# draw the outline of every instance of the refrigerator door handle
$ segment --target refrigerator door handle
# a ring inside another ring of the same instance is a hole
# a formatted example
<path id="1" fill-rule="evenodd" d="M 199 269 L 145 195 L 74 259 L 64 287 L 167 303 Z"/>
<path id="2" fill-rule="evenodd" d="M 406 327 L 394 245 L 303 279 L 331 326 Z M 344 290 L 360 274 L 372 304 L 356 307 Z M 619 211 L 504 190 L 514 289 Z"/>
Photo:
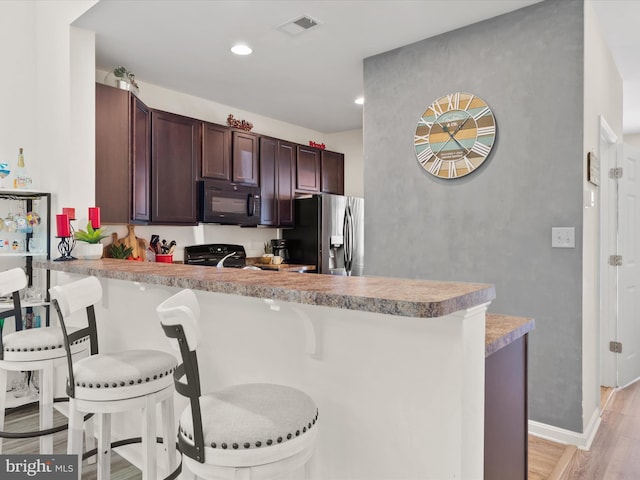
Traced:
<path id="1" fill-rule="evenodd" d="M 345 272 L 350 277 L 352 268 L 353 246 L 353 219 L 350 206 L 347 206 L 345 211 L 344 224 L 344 258 Z"/>

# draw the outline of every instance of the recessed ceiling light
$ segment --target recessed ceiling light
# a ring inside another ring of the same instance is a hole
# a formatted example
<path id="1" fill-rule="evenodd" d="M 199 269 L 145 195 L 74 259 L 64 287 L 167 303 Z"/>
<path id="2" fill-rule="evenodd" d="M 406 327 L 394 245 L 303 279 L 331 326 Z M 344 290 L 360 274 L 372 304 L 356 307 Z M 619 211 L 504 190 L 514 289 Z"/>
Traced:
<path id="1" fill-rule="evenodd" d="M 248 55 L 252 53 L 252 49 L 246 45 L 242 44 L 236 44 L 238 45 L 234 45 L 231 49 L 231 52 L 237 55 Z"/>
<path id="2" fill-rule="evenodd" d="M 354 100 L 354 102 L 355 104 L 362 105 L 364 104 L 364 97 L 359 97 Z"/>

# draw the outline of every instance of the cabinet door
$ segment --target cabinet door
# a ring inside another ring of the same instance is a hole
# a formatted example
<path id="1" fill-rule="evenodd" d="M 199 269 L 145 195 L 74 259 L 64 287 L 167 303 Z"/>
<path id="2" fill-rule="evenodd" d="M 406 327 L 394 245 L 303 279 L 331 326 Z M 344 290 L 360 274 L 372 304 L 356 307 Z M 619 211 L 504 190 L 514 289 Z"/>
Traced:
<path id="1" fill-rule="evenodd" d="M 276 183 L 277 173 L 276 168 L 277 140 L 265 137 L 261 137 L 259 142 L 260 150 L 260 175 L 261 197 L 261 225 L 277 226 L 278 222 L 278 204 Z"/>
<path id="2" fill-rule="evenodd" d="M 131 196 L 132 200 L 132 209 L 131 218 L 136 221 L 150 222 L 151 218 L 150 192 L 151 172 L 150 137 L 150 117 L 148 108 L 135 96 L 131 94 L 132 102 L 132 190 Z"/>
<path id="3" fill-rule="evenodd" d="M 294 226 L 294 178 L 296 155 L 296 149 L 294 144 L 289 142 L 279 141 L 279 145 L 277 159 L 277 190 L 278 212 L 278 226 Z"/>
<path id="4" fill-rule="evenodd" d="M 231 180 L 230 141 L 230 130 L 224 126 L 204 122 L 202 133 L 202 177 L 207 178 L 223 180 Z"/>
<path id="5" fill-rule="evenodd" d="M 258 185 L 259 176 L 258 163 L 258 139 L 256 135 L 250 133 L 234 131 L 232 136 L 233 160 L 233 181 L 239 183 L 254 185 Z"/>
<path id="6" fill-rule="evenodd" d="M 342 195 L 344 194 L 344 155 L 339 153 L 327 151 L 322 151 L 321 158 L 321 192 Z"/>
<path id="7" fill-rule="evenodd" d="M 297 146 L 297 159 L 296 163 L 297 179 L 297 189 L 307 191 L 320 192 L 320 151 L 315 148 L 299 145 Z"/>
<path id="8" fill-rule="evenodd" d="M 102 223 L 128 223 L 130 219 L 130 145 L 131 125 L 130 100 L 131 94 L 127 91 L 96 83 L 96 136 L 95 143 L 96 147 L 95 156 L 95 205 L 101 208 Z"/>
<path id="9" fill-rule="evenodd" d="M 152 140 L 152 222 L 171 224 L 195 224 L 197 220 L 196 197 L 196 168 L 200 161 L 200 122 L 194 119 L 160 111 L 152 111 L 151 118 Z"/>

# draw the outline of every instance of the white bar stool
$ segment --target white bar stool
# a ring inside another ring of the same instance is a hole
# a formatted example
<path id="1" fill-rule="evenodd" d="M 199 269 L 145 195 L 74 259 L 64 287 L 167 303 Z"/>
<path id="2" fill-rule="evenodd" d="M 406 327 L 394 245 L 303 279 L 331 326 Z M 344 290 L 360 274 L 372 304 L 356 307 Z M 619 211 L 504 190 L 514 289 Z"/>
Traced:
<path id="1" fill-rule="evenodd" d="M 178 444 L 183 457 L 183 464 L 196 476 L 209 479 L 269 479 L 303 470 L 305 479 L 310 477 L 317 433 L 318 410 L 314 401 L 304 392 L 287 386 L 268 384 L 239 384 L 204 395 L 201 394 L 196 349 L 199 336 L 198 322 L 200 311 L 196 296 L 191 290 L 183 290 L 156 307 L 162 327 L 175 349 L 180 351 L 183 363 L 178 366 L 174 374 L 176 392 L 190 399 L 190 405 L 181 414 L 178 435 Z M 304 478 L 298 474 L 295 478 Z"/>
<path id="2" fill-rule="evenodd" d="M 0 432 L 0 454 L 2 450 L 2 438 L 25 438 L 40 437 L 40 454 L 53 454 L 52 434 L 67 428 L 66 424 L 53 428 L 54 379 L 55 367 L 64 363 L 66 355 L 63 330 L 58 326 L 50 326 L 17 331 L 2 337 L 2 329 L 0 329 L 0 431 L 4 428 L 8 371 L 37 371 L 39 375 L 39 430 L 30 432 Z M 15 268 L 0 273 L 0 296 L 12 294 L 13 300 L 13 309 L 0 312 L 0 318 L 14 317 L 18 323 L 22 321 L 21 305 L 19 291 L 27 286 L 27 278 L 22 268 Z M 75 355 L 88 349 L 88 342 L 79 339 L 70 346 L 70 354 Z"/>
<path id="3" fill-rule="evenodd" d="M 98 480 L 108 480 L 110 476 L 110 464 L 111 448 L 141 442 L 143 447 L 142 479 L 157 480 L 156 445 L 156 405 L 160 403 L 163 423 L 163 446 L 168 474 L 165 480 L 174 479 L 179 475 L 181 466 L 177 466 L 174 421 L 173 387 L 171 373 L 175 370 L 177 362 L 175 357 L 169 353 L 152 350 L 134 350 L 105 354 L 98 353 L 96 322 L 94 305 L 102 299 L 102 289 L 99 280 L 93 276 L 64 285 L 52 287 L 50 291 L 52 302 L 58 314 L 62 329 L 65 333 L 65 346 L 69 370 L 67 384 L 67 392 L 70 399 L 68 453 L 82 455 L 82 431 L 83 413 L 94 413 L 99 417 L 98 454 Z M 142 438 L 134 438 L 111 443 L 111 413 L 143 409 L 142 424 Z M 74 361 L 69 346 L 82 338 L 88 338 L 91 346 L 91 356 Z M 72 332 L 66 329 L 65 321 L 72 313 L 86 309 L 87 327 Z M 79 476 L 81 473 L 81 461 L 79 460 Z M 90 456 L 94 452 L 88 452 L 85 457 Z"/>

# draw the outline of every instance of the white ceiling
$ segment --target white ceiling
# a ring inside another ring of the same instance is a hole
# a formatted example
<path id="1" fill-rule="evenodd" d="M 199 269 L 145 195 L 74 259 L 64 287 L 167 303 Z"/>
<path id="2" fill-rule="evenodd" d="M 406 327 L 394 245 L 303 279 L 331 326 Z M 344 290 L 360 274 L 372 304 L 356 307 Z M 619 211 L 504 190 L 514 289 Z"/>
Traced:
<path id="1" fill-rule="evenodd" d="M 362 62 L 364 58 L 517 9 L 535 3 L 540 0 L 201 0 L 126 1 L 102 0 L 73 24 L 96 32 L 96 67 L 108 71 L 121 64 L 135 73 L 140 80 L 322 132 L 333 133 L 362 127 L 362 107 L 354 104 L 354 99 L 362 94 Z M 634 80 L 640 86 L 640 63 L 629 45 L 640 45 L 639 29 L 630 22 L 640 18 L 640 0 L 596 0 L 597 13 L 601 17 L 620 69 L 625 79 L 625 97 Z M 296 37 L 276 29 L 279 25 L 307 14 L 320 24 Z M 228 51 L 236 41 L 252 46 L 254 54 L 239 58 Z M 640 115 L 625 109 L 625 126 L 633 118 L 636 123 L 633 127 L 640 131 Z M 640 106 L 640 88 L 636 88 L 635 103 Z M 629 22 L 629 28 L 619 28 L 621 20 Z M 633 8 L 635 17 L 624 12 Z"/>

